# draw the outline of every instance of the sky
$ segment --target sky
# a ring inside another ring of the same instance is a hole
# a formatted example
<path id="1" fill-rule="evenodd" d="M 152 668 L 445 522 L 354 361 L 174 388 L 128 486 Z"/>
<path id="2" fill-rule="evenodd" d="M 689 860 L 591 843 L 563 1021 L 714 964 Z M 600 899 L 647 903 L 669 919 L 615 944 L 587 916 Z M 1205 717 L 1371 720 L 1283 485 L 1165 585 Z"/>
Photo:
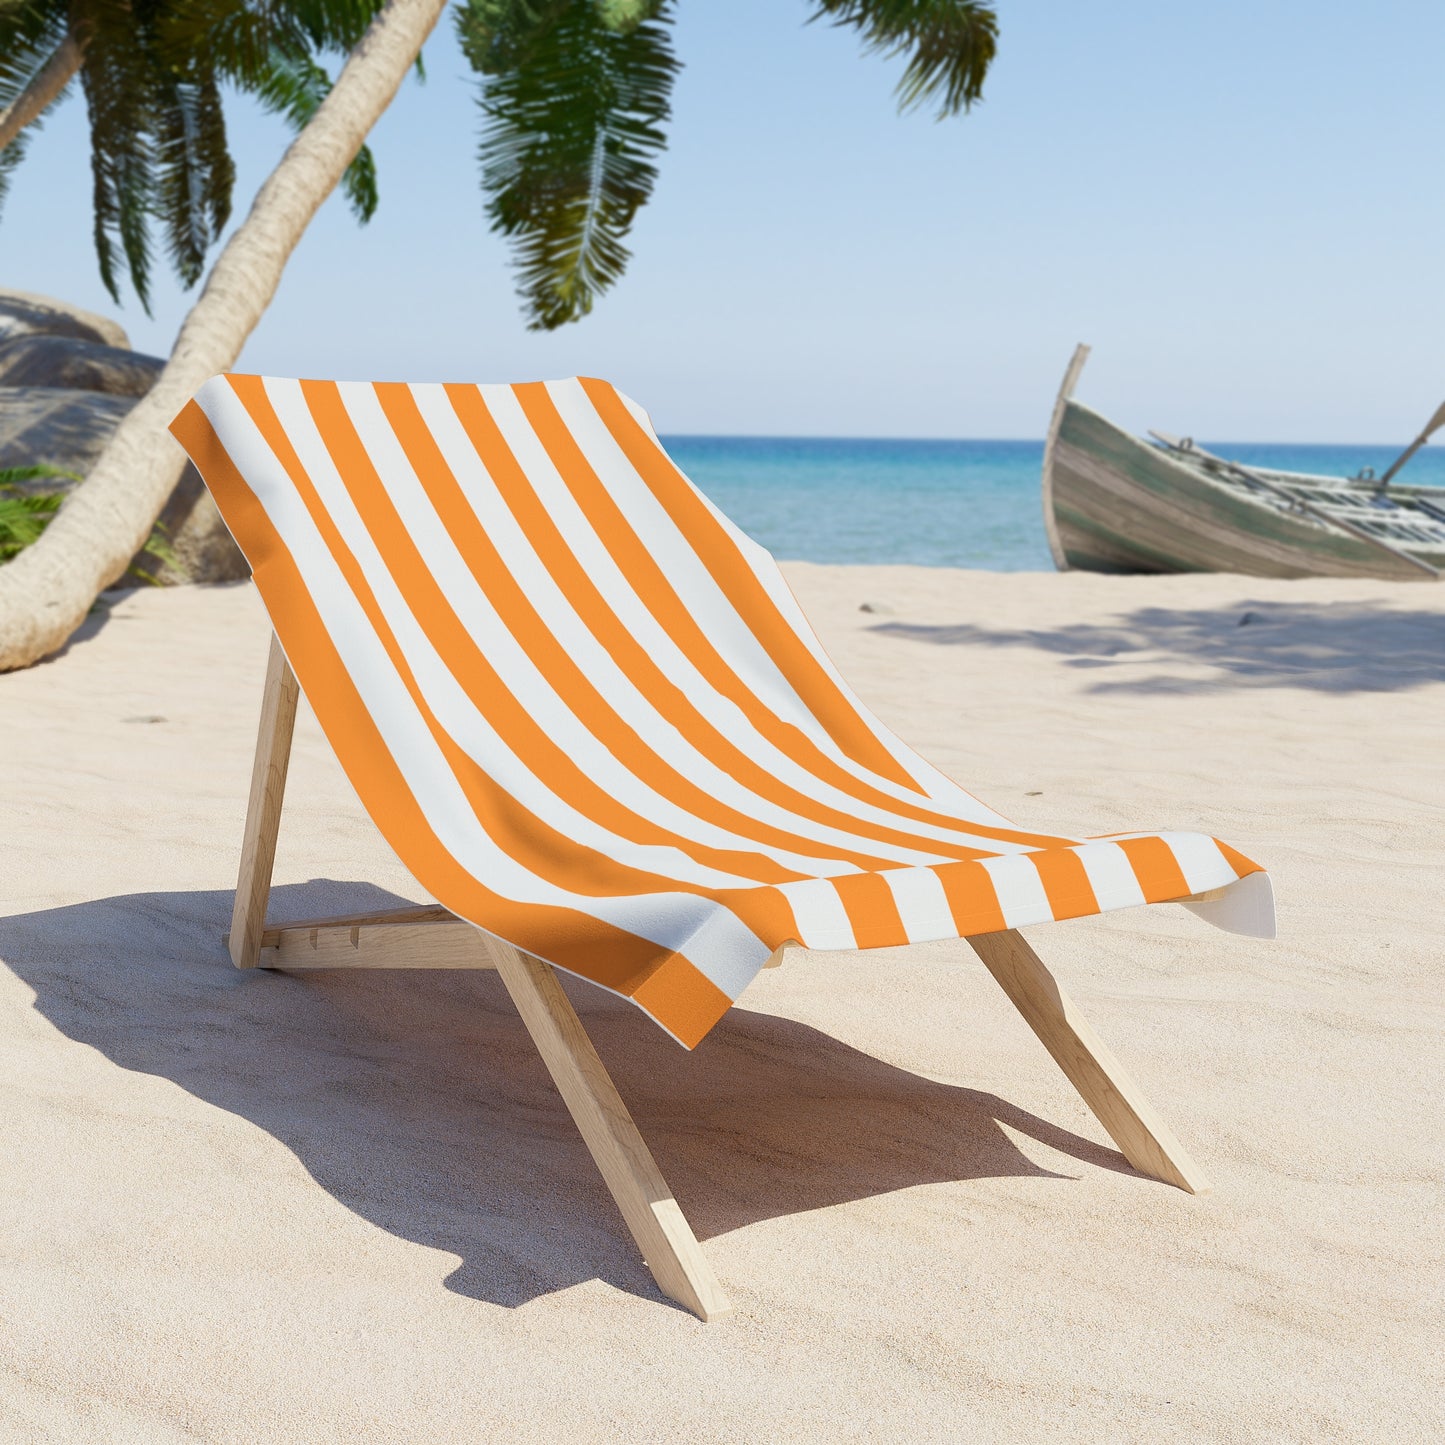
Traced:
<path id="1" fill-rule="evenodd" d="M 1206 7 L 1123 0 L 1090 6 L 999 1 L 1000 50 L 981 105 L 957 120 L 896 112 L 899 60 L 863 54 L 854 32 L 808 23 L 807 0 L 678 0 L 675 44 L 683 66 L 657 192 L 633 228 L 629 273 L 586 319 L 552 334 L 529 333 L 514 291 L 506 244 L 487 230 L 476 165 L 477 91 L 446 16 L 426 48 L 426 83 L 411 78 L 372 134 L 382 204 L 365 228 L 333 197 L 314 221 L 236 369 L 356 379 L 511 381 L 585 374 L 608 377 L 646 407 L 663 433 L 1039 438 L 1074 343 L 1094 346 L 1077 396 L 1122 423 L 1220 440 L 1403 443 L 1445 395 L 1444 7 L 1436 0 L 1217 0 Z M 138 349 L 165 354 L 193 297 L 158 276 L 150 320 L 130 294 L 117 310 L 98 280 L 91 240 L 85 105 L 77 90 L 37 135 L 0 218 L 0 285 L 47 293 L 119 317 Z M 238 99 L 227 111 L 238 169 L 237 220 L 286 146 L 285 127 Z"/>

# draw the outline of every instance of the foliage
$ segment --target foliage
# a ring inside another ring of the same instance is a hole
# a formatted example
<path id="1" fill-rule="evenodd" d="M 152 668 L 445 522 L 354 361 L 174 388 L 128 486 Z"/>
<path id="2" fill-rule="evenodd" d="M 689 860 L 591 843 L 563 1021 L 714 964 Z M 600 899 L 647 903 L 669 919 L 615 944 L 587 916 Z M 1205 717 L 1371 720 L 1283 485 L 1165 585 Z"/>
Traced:
<path id="1" fill-rule="evenodd" d="M 588 314 L 598 296 L 619 279 L 630 256 L 623 240 L 657 180 L 656 160 L 665 147 L 671 87 L 679 66 L 670 46 L 671 0 L 459 0 L 455 19 L 465 55 L 482 79 L 479 100 L 484 122 L 479 153 L 491 227 L 513 241 L 520 291 L 532 329 L 550 329 Z M 897 91 L 902 110 L 936 101 L 940 118 L 957 114 L 977 102 L 996 47 L 997 17 L 988 0 L 818 0 L 811 18 L 857 29 L 867 50 L 909 57 Z"/>
<path id="2" fill-rule="evenodd" d="M 910 57 L 897 89 L 900 108 L 907 110 L 936 99 L 939 119 L 959 114 L 981 99 L 983 83 L 997 49 L 997 15 L 987 0 L 818 0 L 812 20 L 829 19 L 837 26 L 853 26 L 863 37 L 866 50 L 892 56 L 905 54 Z"/>
<path id="3" fill-rule="evenodd" d="M 596 295 L 618 280 L 630 256 L 621 239 L 651 194 L 658 172 L 652 160 L 666 145 L 661 126 L 669 117 L 669 93 L 677 67 L 665 27 L 671 7 L 667 0 L 649 5 L 567 0 L 471 0 L 457 12 L 463 48 L 475 69 L 488 78 L 480 103 L 486 120 L 481 147 L 483 183 L 493 228 L 515 241 L 520 281 L 532 329 L 549 329 L 589 313 Z"/>
<path id="4" fill-rule="evenodd" d="M 353 48 L 383 0 L 0 0 L 0 108 L 10 103 L 69 32 L 85 51 L 81 79 L 90 114 L 96 249 L 104 282 L 118 300 L 120 264 L 148 308 L 151 219 L 160 221 L 170 262 L 185 286 L 193 285 L 230 212 L 234 172 L 226 142 L 220 87 L 236 86 L 300 129 L 314 114 L 332 85 L 320 56 Z M 511 240 L 526 315 L 533 329 L 551 329 L 589 314 L 597 298 L 619 280 L 631 256 L 624 241 L 655 187 L 678 63 L 671 48 L 674 0 L 457 0 L 455 19 L 464 54 L 480 78 L 482 184 L 491 227 Z M 975 105 L 996 50 L 998 23 L 992 0 L 811 0 L 811 20 L 855 29 L 867 50 L 906 60 L 896 93 L 901 110 L 933 104 L 942 119 Z M 376 206 L 375 162 L 363 147 L 342 184 L 358 219 L 369 219 Z M 0 154 L 0 201 L 8 173 L 23 154 L 24 135 Z"/>
<path id="5" fill-rule="evenodd" d="M 61 6 L 25 4 L 18 0 L 0 0 L 0 110 L 7 109 L 66 37 L 65 12 Z M 37 120 L 0 153 L 0 206 L 5 200 L 11 175 L 23 159 L 29 141 L 41 125 Z"/>
<path id="6" fill-rule="evenodd" d="M 32 492 L 23 490 L 20 484 L 31 481 L 52 479 L 78 483 L 84 479 L 74 473 L 45 463 L 0 469 L 0 565 L 8 561 L 39 538 L 64 501 L 64 493 Z M 157 523 L 142 550 L 143 554 L 152 557 L 165 566 L 179 568 L 179 563 L 162 524 Z M 158 583 L 159 579 L 146 569 L 133 565 L 127 573 L 146 584 Z"/>
<path id="7" fill-rule="evenodd" d="M 230 217 L 235 171 L 228 147 L 221 97 L 224 84 L 248 93 L 299 130 L 310 119 L 332 86 L 318 53 L 349 50 L 358 42 L 382 0 L 0 0 L 0 108 L 12 103 L 68 33 L 81 45 L 81 76 L 90 125 L 95 247 L 102 280 L 118 302 L 121 264 L 143 306 L 149 311 L 152 219 L 159 222 L 170 264 L 184 286 L 193 286 L 203 273 L 206 256 Z M 359 220 L 369 219 L 376 206 L 376 166 L 364 147 L 346 173 L 342 185 Z M 24 134 L 0 154 L 0 201 L 9 175 L 24 155 Z"/>
<path id="8" fill-rule="evenodd" d="M 78 482 L 81 478 L 56 468 L 45 465 L 0 469 L 0 562 L 8 561 L 25 547 L 37 540 L 64 499 L 60 494 L 24 492 L 18 483 L 44 478 L 61 478 Z"/>

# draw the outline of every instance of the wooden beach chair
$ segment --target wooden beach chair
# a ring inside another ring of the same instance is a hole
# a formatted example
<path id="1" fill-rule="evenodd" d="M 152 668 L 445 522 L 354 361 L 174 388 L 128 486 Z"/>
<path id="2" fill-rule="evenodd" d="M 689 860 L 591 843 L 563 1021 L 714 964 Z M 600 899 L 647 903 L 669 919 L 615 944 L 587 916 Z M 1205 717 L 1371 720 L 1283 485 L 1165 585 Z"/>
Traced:
<path id="1" fill-rule="evenodd" d="M 754 977 L 792 945 L 830 951 L 966 938 L 1136 1170 L 1194 1192 L 1206 1187 L 1200 1173 L 1017 930 L 1026 925 L 1148 903 L 1181 902 L 1220 928 L 1272 937 L 1274 909 L 1267 876 L 1231 847 L 1195 832 L 1128 833 L 1085 839 L 1018 829 L 917 756 L 867 711 L 831 666 L 770 555 L 732 526 L 672 464 L 642 410 L 606 383 L 588 379 L 511 386 L 343 384 L 231 375 L 211 379 L 173 423 L 249 561 L 274 627 L 229 949 L 238 968 L 495 968 L 508 990 L 662 1292 L 707 1320 L 726 1311 L 727 1299 L 557 979 L 562 969 L 630 1000 L 689 1049 L 697 1044 Z M 348 917 L 268 922 L 265 914 L 299 686 L 371 818 L 436 904 Z"/>

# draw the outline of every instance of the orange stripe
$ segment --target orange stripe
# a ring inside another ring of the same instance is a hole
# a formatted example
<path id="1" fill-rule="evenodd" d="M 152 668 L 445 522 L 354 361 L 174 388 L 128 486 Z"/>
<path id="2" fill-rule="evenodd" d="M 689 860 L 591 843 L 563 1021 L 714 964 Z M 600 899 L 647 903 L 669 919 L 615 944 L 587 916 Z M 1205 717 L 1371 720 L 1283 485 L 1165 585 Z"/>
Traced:
<path id="1" fill-rule="evenodd" d="M 658 967 L 632 995 L 634 1001 L 654 1018 L 667 1021 L 666 1027 L 690 1050 L 697 1044 L 731 1006 L 731 1000 L 680 955 L 674 954 Z"/>
<path id="2" fill-rule="evenodd" d="M 923 790 L 884 746 L 778 610 L 733 539 L 663 451 L 626 408 L 612 385 L 589 378 L 578 378 L 581 386 L 625 455 L 690 544 L 704 566 L 820 726 L 846 756 L 869 771 L 920 794 Z"/>
<path id="3" fill-rule="evenodd" d="M 881 873 L 844 875 L 831 880 L 849 919 L 858 949 L 901 945 L 908 941 L 907 931 L 891 889 Z"/>
<path id="4" fill-rule="evenodd" d="M 1100 911 L 1097 899 L 1081 858 L 1073 849 L 1050 849 L 1025 854 L 1039 873 L 1054 919 L 1058 920 L 1096 914 Z"/>
<path id="5" fill-rule="evenodd" d="M 1189 895 L 1191 890 L 1172 851 L 1163 839 L 1155 837 L 1118 840 L 1118 845 L 1125 853 L 1148 903 L 1168 901 Z"/>
<path id="6" fill-rule="evenodd" d="M 1225 860 L 1236 872 L 1241 879 L 1252 873 L 1265 871 L 1262 867 L 1218 839 L 1213 839 Z"/>
<path id="7" fill-rule="evenodd" d="M 1006 930 L 1008 926 L 992 879 L 986 868 L 976 861 L 938 866 L 934 870 L 944 890 L 959 938 Z"/>

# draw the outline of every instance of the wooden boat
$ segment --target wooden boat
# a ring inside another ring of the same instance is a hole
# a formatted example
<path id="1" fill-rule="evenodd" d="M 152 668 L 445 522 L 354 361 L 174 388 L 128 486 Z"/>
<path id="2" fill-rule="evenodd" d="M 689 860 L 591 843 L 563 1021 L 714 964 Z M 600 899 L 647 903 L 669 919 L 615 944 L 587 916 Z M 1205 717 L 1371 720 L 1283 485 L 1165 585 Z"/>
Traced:
<path id="1" fill-rule="evenodd" d="M 1272 577 L 1335 576 L 1437 580 L 1445 569 L 1445 489 L 1395 484 L 1394 475 L 1445 421 L 1445 405 L 1383 476 L 1331 477 L 1258 468 L 1217 457 L 1191 441 L 1151 432 L 1152 442 L 1142 441 L 1071 398 L 1089 348 L 1080 345 L 1072 359 L 1054 409 L 1044 454 L 1043 491 L 1045 526 L 1057 567 L 1108 572 L 1175 572 L 1222 571 Z"/>

